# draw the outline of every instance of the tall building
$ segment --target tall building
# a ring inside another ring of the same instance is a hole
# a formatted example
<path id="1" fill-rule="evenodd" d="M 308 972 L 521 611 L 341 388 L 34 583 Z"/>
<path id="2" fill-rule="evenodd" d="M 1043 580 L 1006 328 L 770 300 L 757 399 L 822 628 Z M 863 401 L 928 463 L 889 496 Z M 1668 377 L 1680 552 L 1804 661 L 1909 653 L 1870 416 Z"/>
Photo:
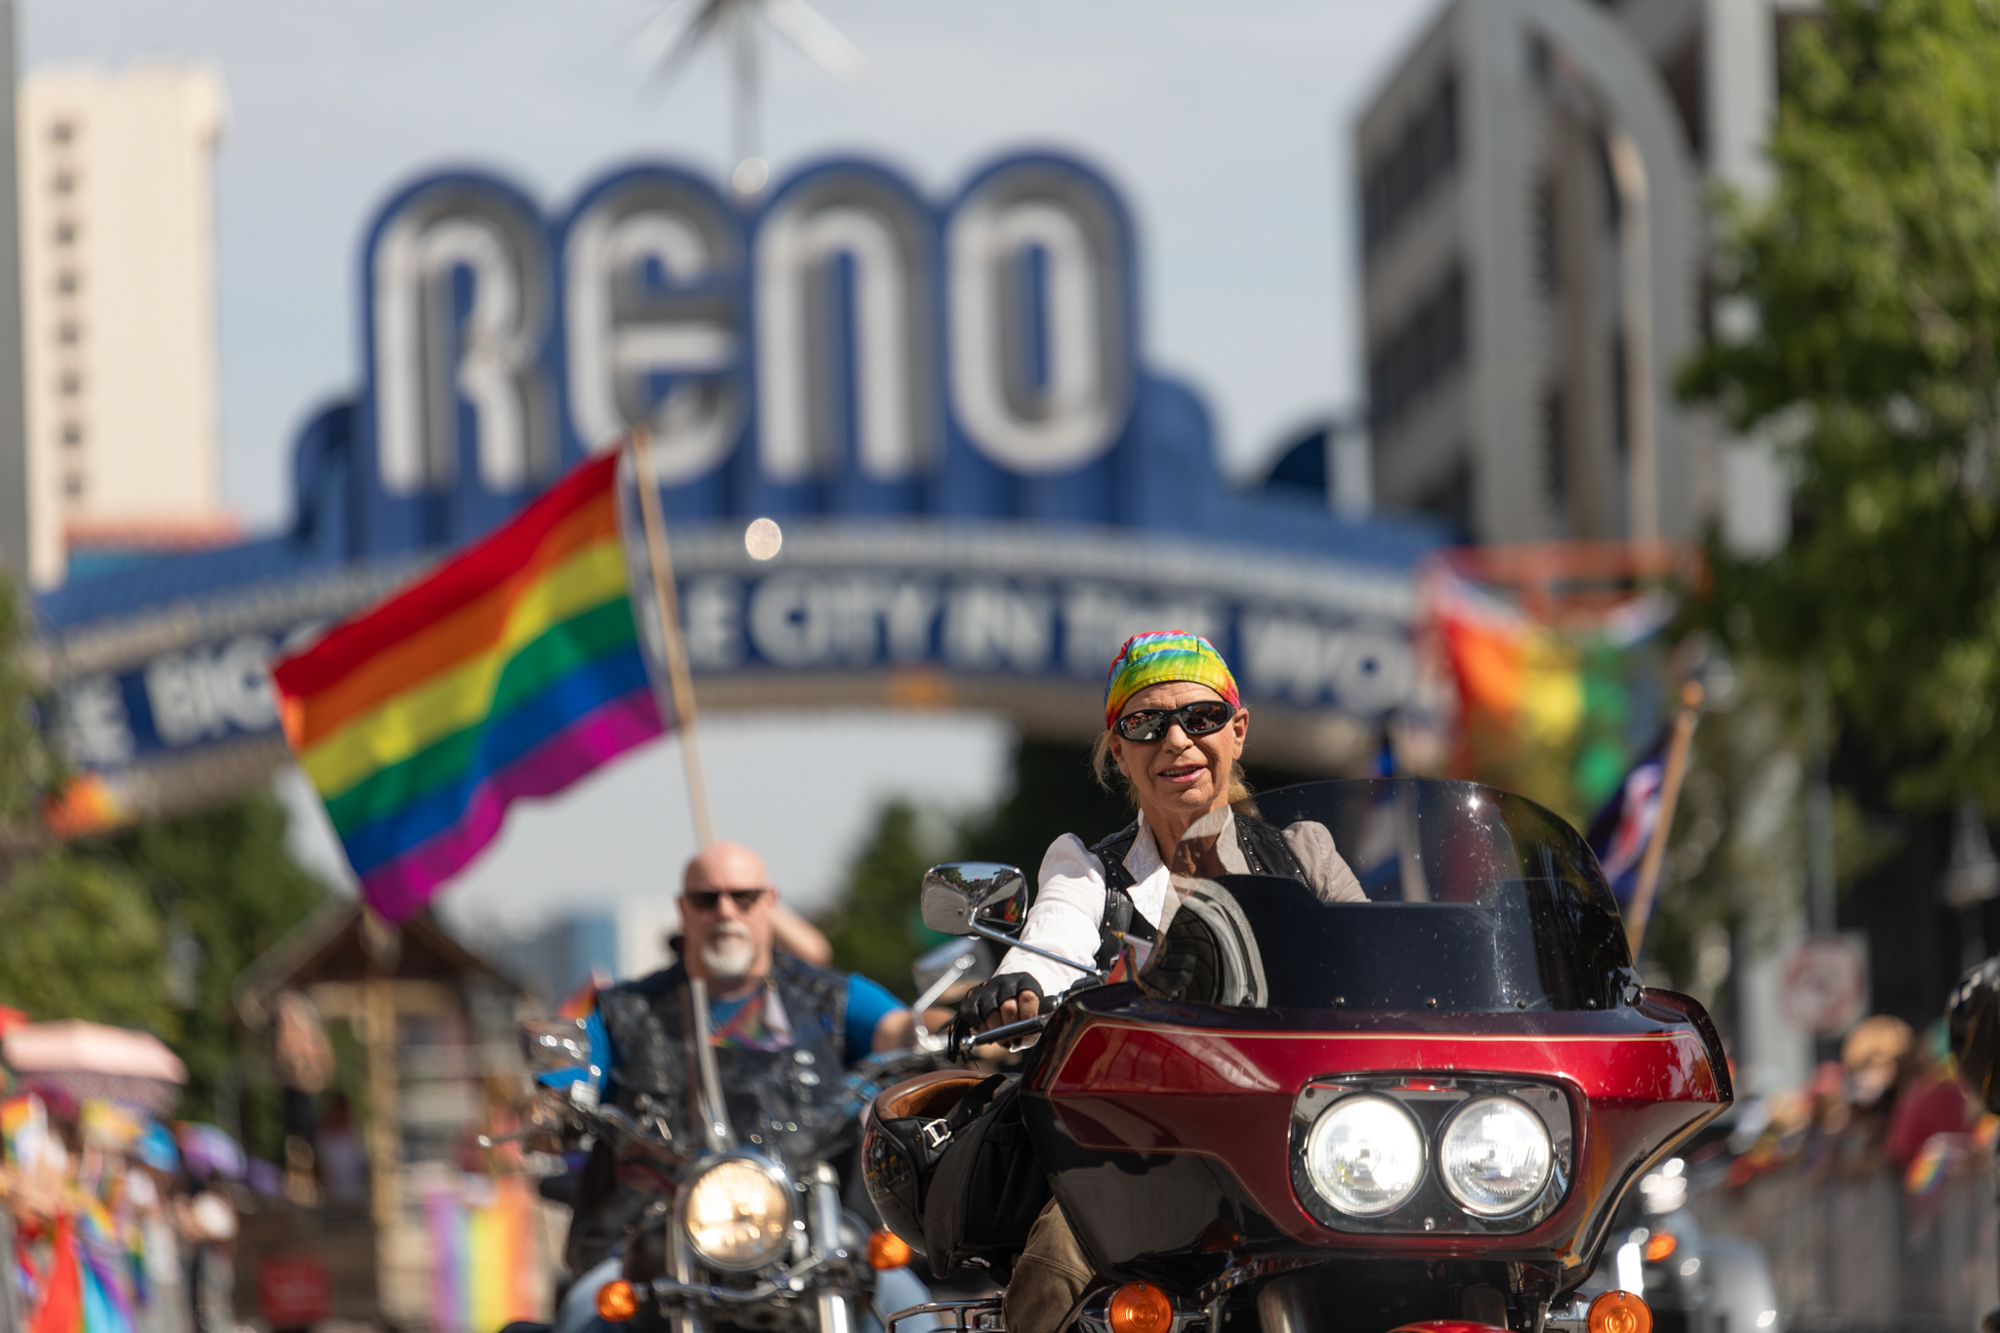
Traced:
<path id="1" fill-rule="evenodd" d="M 1706 188 L 1721 180 L 1754 194 L 1766 173 L 1758 152 L 1774 103 L 1776 14 L 1770 0 L 1453 0 L 1394 69 L 1356 124 L 1374 488 L 1379 503 L 1442 514 L 1468 539 L 1501 542 L 1694 536 L 1714 517 L 1744 546 L 1782 541 L 1785 487 L 1765 445 L 1719 439 L 1708 418 L 1677 405 L 1673 377 L 1712 314 L 1702 309 Z"/>
<path id="2" fill-rule="evenodd" d="M 1779 30 L 1797 6 L 1785 0 L 1452 0 L 1396 66 L 1364 110 L 1355 132 L 1362 201 L 1364 301 L 1374 493 L 1378 503 L 1444 515 L 1467 541 L 1505 543 L 1568 539 L 1697 538 L 1712 522 L 1740 553 L 1775 551 L 1789 536 L 1790 486 L 1771 440 L 1729 438 L 1711 415 L 1678 404 L 1673 379 L 1705 329 L 1727 336 L 1744 314 L 1705 297 L 1709 191 L 1724 185 L 1754 200 L 1771 182 L 1763 148 L 1777 100 Z M 1734 958 L 1736 1049 L 1744 1086 L 1755 1093 L 1798 1084 L 1810 1069 L 1812 1045 L 1778 1015 L 1781 949 L 1804 933 L 1804 918 L 1784 893 L 1765 893 Z"/>
<path id="3" fill-rule="evenodd" d="M 31 583 L 44 588 L 63 581 L 72 542 L 159 546 L 204 540 L 229 528 L 220 508 L 212 159 L 226 109 L 219 74 L 206 67 L 148 63 L 115 73 L 84 67 L 37 69 L 21 82 L 17 113 Z"/>

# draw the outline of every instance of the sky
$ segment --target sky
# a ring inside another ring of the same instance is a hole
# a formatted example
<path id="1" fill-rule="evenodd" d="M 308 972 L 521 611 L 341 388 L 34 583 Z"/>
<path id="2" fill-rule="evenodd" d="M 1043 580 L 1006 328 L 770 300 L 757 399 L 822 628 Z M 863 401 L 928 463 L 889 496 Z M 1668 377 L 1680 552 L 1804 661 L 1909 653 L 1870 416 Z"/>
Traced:
<path id="1" fill-rule="evenodd" d="M 763 149 L 777 176 L 826 153 L 868 153 L 897 165 L 934 198 L 950 193 L 985 160 L 1032 144 L 1079 153 L 1105 172 L 1133 209 L 1140 245 L 1143 361 L 1192 381 L 1212 408 L 1224 469 L 1244 477 L 1267 465 L 1290 431 L 1359 400 L 1358 269 L 1350 137 L 1353 115 L 1436 10 L 1439 0 L 1088 0 L 815 0 L 819 9 L 863 54 L 861 70 L 837 79 L 773 34 L 767 42 Z M 286 520 L 292 437 L 304 418 L 357 383 L 359 242 L 368 218 L 399 182 L 446 165 L 480 165 L 522 183 L 550 213 L 612 165 L 644 157 L 673 159 L 726 178 L 728 85 L 720 51 L 701 56 L 668 87 L 648 79 L 649 67 L 685 7 L 648 0 L 362 0 L 314 5 L 242 0 L 22 0 L 23 66 L 154 58 L 206 62 L 221 70 L 231 107 L 215 167 L 223 470 L 226 502 L 257 527 Z M 823 903 L 877 802 L 899 792 L 958 806 L 992 801 L 1005 781 L 1006 734 L 988 718 L 769 717 L 717 720 L 707 741 L 723 835 L 782 837 L 773 872 L 807 906 Z M 449 894 L 453 911 L 528 920 L 574 900 L 645 891 L 692 849 L 676 753 L 659 745 L 547 806 L 516 815 L 500 846 Z M 332 874 L 340 862 L 308 796 L 289 786 L 308 844 Z"/>

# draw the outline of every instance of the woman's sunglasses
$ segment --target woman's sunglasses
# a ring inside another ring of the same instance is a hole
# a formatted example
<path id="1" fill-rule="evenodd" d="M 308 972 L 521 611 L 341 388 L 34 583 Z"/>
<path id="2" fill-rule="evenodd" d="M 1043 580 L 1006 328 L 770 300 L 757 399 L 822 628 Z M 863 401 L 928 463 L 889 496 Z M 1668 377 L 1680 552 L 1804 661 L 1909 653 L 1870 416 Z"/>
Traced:
<path id="1" fill-rule="evenodd" d="M 1171 710 L 1156 709 L 1138 710 L 1120 717 L 1112 726 L 1122 738 L 1135 742 L 1150 743 L 1161 740 L 1171 725 L 1178 723 L 1186 735 L 1192 737 L 1210 734 L 1220 729 L 1229 722 L 1237 710 L 1226 702 L 1214 700 L 1193 703 Z"/>
<path id="2" fill-rule="evenodd" d="M 705 913 L 717 911 L 721 897 L 726 895 L 733 901 L 738 910 L 746 914 L 755 908 L 769 890 L 765 888 L 745 888 L 747 889 L 687 891 L 684 895 L 689 906 L 698 911 Z"/>

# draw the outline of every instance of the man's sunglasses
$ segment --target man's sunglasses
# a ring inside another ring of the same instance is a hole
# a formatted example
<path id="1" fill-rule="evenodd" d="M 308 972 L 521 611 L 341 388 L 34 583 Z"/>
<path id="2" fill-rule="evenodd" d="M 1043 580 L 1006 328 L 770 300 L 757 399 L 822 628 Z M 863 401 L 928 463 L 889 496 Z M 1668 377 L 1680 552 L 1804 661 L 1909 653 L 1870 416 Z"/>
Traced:
<path id="1" fill-rule="evenodd" d="M 722 897 L 728 896 L 740 912 L 749 913 L 770 890 L 766 888 L 743 888 L 745 889 L 687 891 L 684 895 L 689 907 L 704 913 L 717 911 Z"/>
<path id="2" fill-rule="evenodd" d="M 1186 735 L 1192 737 L 1210 734 L 1224 727 L 1238 711 L 1227 703 L 1219 700 L 1208 700 L 1193 703 L 1174 709 L 1154 709 L 1138 710 L 1118 718 L 1112 727 L 1123 739 L 1144 743 L 1156 742 L 1163 738 L 1171 725 L 1178 723 Z"/>

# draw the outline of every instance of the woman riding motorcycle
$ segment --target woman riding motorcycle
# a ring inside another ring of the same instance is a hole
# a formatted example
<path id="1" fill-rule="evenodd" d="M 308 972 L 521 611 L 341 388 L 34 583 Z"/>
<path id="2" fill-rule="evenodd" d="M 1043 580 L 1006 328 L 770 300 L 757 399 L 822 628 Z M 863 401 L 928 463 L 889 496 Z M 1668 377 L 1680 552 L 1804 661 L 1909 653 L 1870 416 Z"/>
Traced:
<path id="1" fill-rule="evenodd" d="M 1077 960 L 1075 970 L 1021 948 L 1009 951 L 994 978 L 965 997 L 962 1020 L 983 1029 L 1032 1017 L 1097 964 L 1107 923 L 1143 954 L 1156 939 L 1174 874 L 1271 873 L 1305 883 L 1327 902 L 1366 902 L 1361 886 L 1323 825 L 1303 820 L 1280 831 L 1256 817 L 1238 767 L 1250 720 L 1228 665 L 1207 639 L 1183 630 L 1138 633 L 1126 641 L 1109 667 L 1105 696 L 1105 730 L 1094 748 L 1093 765 L 1102 783 L 1114 764 L 1139 815 L 1132 823 L 1089 847 L 1073 832 L 1052 843 L 1040 867 L 1038 895 L 1021 931 L 1020 942 Z M 1011 1333 L 1054 1333 L 1086 1287 L 1092 1274 L 1059 1207 L 1052 1201 L 1036 1221 L 1008 1288 L 1004 1314 Z M 1199 965 L 1193 958 L 1164 955 L 1150 960 L 1149 984 L 1171 991 Z M 1218 825 L 1209 836 L 1184 837 L 1204 818 Z"/>

